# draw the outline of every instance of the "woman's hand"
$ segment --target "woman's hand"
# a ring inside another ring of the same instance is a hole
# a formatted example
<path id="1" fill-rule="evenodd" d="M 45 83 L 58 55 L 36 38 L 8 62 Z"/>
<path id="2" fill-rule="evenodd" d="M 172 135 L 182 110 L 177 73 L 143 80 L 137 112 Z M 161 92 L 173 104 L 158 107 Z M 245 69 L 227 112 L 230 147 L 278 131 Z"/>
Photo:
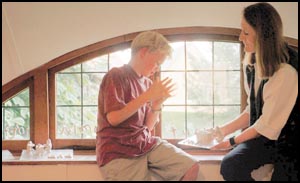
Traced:
<path id="1" fill-rule="evenodd" d="M 225 140 L 216 145 L 210 148 L 210 150 L 225 150 L 233 148 L 230 143 L 229 140 Z"/>

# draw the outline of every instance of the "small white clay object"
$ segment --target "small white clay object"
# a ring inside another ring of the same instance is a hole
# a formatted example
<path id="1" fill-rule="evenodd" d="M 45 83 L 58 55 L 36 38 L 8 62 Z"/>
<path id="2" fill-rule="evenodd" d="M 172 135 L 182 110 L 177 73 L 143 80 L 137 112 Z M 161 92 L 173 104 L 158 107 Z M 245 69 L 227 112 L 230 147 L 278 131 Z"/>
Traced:
<path id="1" fill-rule="evenodd" d="M 32 148 L 36 145 L 31 142 L 33 141 L 29 141 L 27 144 L 26 152 L 29 153 L 30 153 L 35 150 Z"/>
<path id="2" fill-rule="evenodd" d="M 36 153 L 38 156 L 42 156 L 44 153 L 44 145 L 41 144 L 37 144 L 36 147 Z"/>
<path id="3" fill-rule="evenodd" d="M 45 145 L 45 151 L 48 153 L 50 153 L 52 149 L 52 146 L 51 139 L 48 139 Z"/>

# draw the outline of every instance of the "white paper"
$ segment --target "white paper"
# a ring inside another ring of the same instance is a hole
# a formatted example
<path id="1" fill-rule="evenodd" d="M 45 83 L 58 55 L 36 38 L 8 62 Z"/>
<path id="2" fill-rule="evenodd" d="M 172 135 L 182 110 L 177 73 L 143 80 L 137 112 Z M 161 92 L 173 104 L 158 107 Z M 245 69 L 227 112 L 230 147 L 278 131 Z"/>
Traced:
<path id="1" fill-rule="evenodd" d="M 197 140 L 197 138 L 195 134 L 194 136 L 192 136 L 188 138 L 178 142 L 178 144 L 187 146 L 200 148 L 209 149 L 214 146 L 218 144 L 217 140 L 214 139 L 211 143 L 207 144 L 200 144 Z"/>

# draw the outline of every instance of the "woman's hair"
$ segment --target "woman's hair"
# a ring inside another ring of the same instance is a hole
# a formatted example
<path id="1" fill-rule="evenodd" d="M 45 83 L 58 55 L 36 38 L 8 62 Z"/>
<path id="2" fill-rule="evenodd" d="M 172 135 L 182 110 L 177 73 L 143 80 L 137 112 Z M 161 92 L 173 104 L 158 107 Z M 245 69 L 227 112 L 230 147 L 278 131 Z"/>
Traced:
<path id="1" fill-rule="evenodd" d="M 274 7 L 267 3 L 257 3 L 244 8 L 243 15 L 248 24 L 255 30 L 256 34 L 256 47 L 255 54 L 256 62 L 258 65 L 258 72 L 260 77 L 265 78 L 271 77 L 280 67 L 280 63 L 286 63 L 289 59 L 288 51 L 287 50 L 283 35 L 283 27 L 281 18 L 279 14 Z"/>
<path id="2" fill-rule="evenodd" d="M 151 52 L 155 51 L 159 51 L 166 54 L 168 56 L 170 56 L 172 51 L 172 49 L 167 39 L 161 34 L 157 32 L 153 31 L 147 31 L 139 34 L 135 37 L 131 44 L 131 53 L 133 57 L 141 48 L 149 48 L 147 49 Z"/>

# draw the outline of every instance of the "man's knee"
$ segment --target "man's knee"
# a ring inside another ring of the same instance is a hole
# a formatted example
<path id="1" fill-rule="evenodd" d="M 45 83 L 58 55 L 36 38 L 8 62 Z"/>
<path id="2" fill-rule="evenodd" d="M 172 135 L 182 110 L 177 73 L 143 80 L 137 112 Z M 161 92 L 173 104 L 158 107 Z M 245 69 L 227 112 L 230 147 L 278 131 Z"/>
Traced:
<path id="1" fill-rule="evenodd" d="M 196 180 L 197 180 L 199 171 L 199 163 L 195 163 L 185 174 L 185 175 L 180 179 L 184 181 L 185 180 L 191 181 Z"/>
<path id="2" fill-rule="evenodd" d="M 194 180 L 196 180 L 198 176 L 199 170 L 199 163 L 198 162 L 194 164 L 187 172 L 188 173 L 192 176 L 190 177 L 194 177 Z"/>

